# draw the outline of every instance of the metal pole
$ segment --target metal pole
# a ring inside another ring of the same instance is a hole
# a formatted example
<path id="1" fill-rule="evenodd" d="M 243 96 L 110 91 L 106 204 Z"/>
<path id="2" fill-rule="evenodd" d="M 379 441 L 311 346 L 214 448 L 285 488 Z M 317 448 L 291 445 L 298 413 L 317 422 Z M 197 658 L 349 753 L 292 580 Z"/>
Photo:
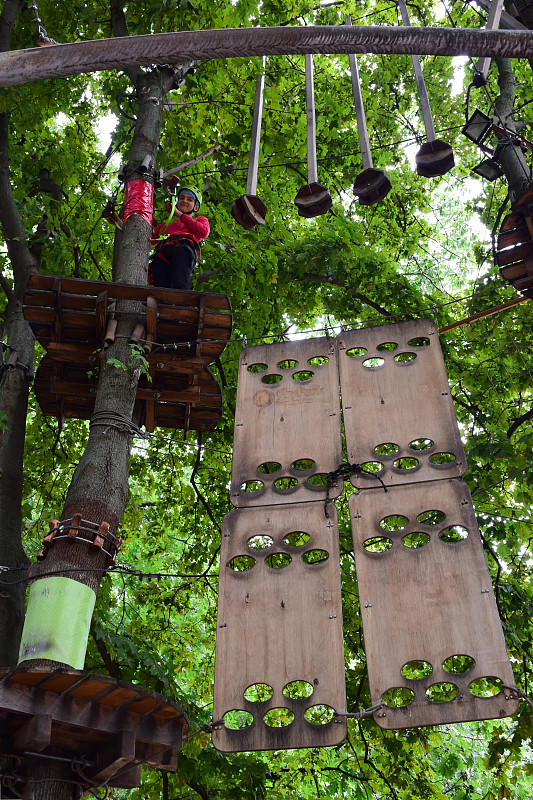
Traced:
<path id="1" fill-rule="evenodd" d="M 256 86 L 251 140 L 246 190 L 246 195 L 255 195 L 257 188 L 258 162 L 259 158 L 260 142 L 265 76 L 264 72 L 266 63 L 266 57 L 262 58 L 262 73 L 256 80 Z"/>
<path id="2" fill-rule="evenodd" d="M 492 0 L 489 10 L 486 29 L 491 30 L 495 30 L 499 28 L 500 20 L 502 12 L 503 0 Z M 483 84 L 485 84 L 487 79 L 488 73 L 492 59 L 489 57 L 484 57 L 479 59 L 476 65 L 476 71 L 483 80 Z"/>
<path id="3" fill-rule="evenodd" d="M 307 120 L 307 155 L 308 177 L 308 184 L 317 183 L 316 132 L 314 90 L 313 67 L 313 55 L 305 55 L 306 96 Z"/>
<path id="4" fill-rule="evenodd" d="M 358 132 L 363 168 L 365 170 L 373 167 L 367 128 L 358 70 L 357 59 L 355 54 L 349 54 L 349 61 L 354 102 L 356 114 Z M 351 17 L 348 17 L 344 23 L 351 27 L 352 23 Z"/>
<path id="5" fill-rule="evenodd" d="M 436 137 L 428 94 L 422 72 L 419 57 L 411 54 L 411 58 L 420 100 L 420 105 L 427 138 L 428 142 L 436 140 Z M 404 26 L 409 28 L 411 24 L 405 0 L 398 0 L 398 4 L 401 14 Z"/>

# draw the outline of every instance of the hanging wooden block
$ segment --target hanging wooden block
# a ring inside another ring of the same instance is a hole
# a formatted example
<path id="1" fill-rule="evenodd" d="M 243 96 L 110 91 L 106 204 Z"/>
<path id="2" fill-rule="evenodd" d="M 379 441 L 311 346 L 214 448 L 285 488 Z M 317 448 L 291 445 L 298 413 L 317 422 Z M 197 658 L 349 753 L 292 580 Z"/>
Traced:
<path id="1" fill-rule="evenodd" d="M 348 457 L 349 462 L 360 464 L 369 474 L 361 473 L 351 476 L 352 484 L 360 488 L 375 488 L 379 486 L 378 476 L 387 486 L 457 477 L 466 472 L 466 459 L 460 437 L 436 328 L 432 321 L 423 319 L 345 332 L 338 338 L 340 379 Z"/>
<path id="2" fill-rule="evenodd" d="M 236 506 L 274 505 L 289 502 L 308 502 L 326 498 L 325 475 L 338 467 L 342 460 L 341 430 L 337 364 L 335 340 L 326 338 L 258 346 L 244 349 L 240 356 L 230 500 Z M 330 498 L 338 497 L 342 490 L 341 480 L 330 489 Z"/>
<path id="3" fill-rule="evenodd" d="M 384 700 L 387 705 L 373 715 L 382 728 L 393 729 L 504 717 L 517 712 L 518 700 L 510 698 L 503 685 L 514 686 L 514 680 L 468 487 L 461 480 L 447 480 L 392 488 L 386 493 L 378 488 L 351 495 L 349 504 L 372 705 Z"/>
<path id="4" fill-rule="evenodd" d="M 328 505 L 329 518 L 325 516 L 323 502 L 233 510 L 224 518 L 222 529 L 215 671 L 213 743 L 218 750 L 227 752 L 324 746 L 339 744 L 346 736 L 346 719 L 333 717 L 333 711 L 344 712 L 346 707 L 337 514 L 333 504 Z"/>

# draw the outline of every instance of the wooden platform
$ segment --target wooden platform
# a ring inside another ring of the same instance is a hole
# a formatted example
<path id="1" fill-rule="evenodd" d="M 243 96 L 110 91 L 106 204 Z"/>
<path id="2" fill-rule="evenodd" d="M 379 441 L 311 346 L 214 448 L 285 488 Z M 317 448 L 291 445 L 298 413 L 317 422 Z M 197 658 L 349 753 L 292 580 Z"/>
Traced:
<path id="1" fill-rule="evenodd" d="M 23 312 L 36 338 L 48 352 L 37 372 L 35 386 L 37 398 L 44 414 L 54 416 L 87 419 L 92 415 L 97 384 L 98 351 L 112 342 L 116 325 L 116 300 L 140 301 L 141 308 L 131 340 L 143 348 L 147 361 L 150 380 L 143 376 L 136 397 L 143 406 L 145 428 L 152 432 L 156 426 L 200 430 L 213 430 L 221 416 L 222 408 L 220 387 L 206 366 L 222 352 L 231 333 L 232 319 L 227 296 L 40 275 L 31 277 L 24 298 Z"/>
<path id="2" fill-rule="evenodd" d="M 505 217 L 501 226 L 497 242 L 496 260 L 503 278 L 526 297 L 533 298 L 533 192 L 529 192 L 517 201 L 513 206 L 512 212 Z"/>
<path id="3" fill-rule="evenodd" d="M 168 771 L 176 771 L 177 753 L 189 728 L 187 716 L 176 703 L 141 687 L 106 676 L 91 674 L 76 670 L 47 670 L 37 668 L 26 672 L 11 672 L 7 669 L 0 670 L 0 755 L 15 757 L 23 762 L 29 753 L 53 754 L 86 762 L 83 772 L 91 782 L 126 788 L 140 786 L 140 764 L 145 764 Z"/>

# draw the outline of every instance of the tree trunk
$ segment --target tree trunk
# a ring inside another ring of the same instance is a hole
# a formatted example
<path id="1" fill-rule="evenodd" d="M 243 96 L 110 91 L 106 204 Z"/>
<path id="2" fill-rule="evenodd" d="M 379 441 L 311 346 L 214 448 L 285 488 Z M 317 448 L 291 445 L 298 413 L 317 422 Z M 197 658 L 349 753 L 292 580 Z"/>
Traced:
<path id="1" fill-rule="evenodd" d="M 509 195 L 512 202 L 525 193 L 531 182 L 530 170 L 519 144 L 513 142 L 513 136 L 500 136 L 498 138 L 498 144 L 495 156 L 504 171 L 509 187 Z M 512 114 L 515 98 L 516 86 L 517 84 L 510 59 L 497 59 L 496 63 L 498 70 L 498 84 L 501 92 L 495 102 L 495 106 L 497 113 L 509 131 L 516 132 L 515 122 Z"/>
<path id="2" fill-rule="evenodd" d="M 64 521 L 80 513 L 83 520 L 99 524 L 109 522 L 109 534 L 116 537 L 128 497 L 129 460 L 132 442 L 131 422 L 140 370 L 128 341 L 141 311 L 140 304 L 130 301 L 117 302 L 118 327 L 115 341 L 101 357 L 100 377 L 87 445 L 73 476 L 61 517 Z M 137 73 L 138 116 L 129 157 L 128 180 L 153 180 L 153 173 L 140 172 L 138 168 L 147 155 L 155 167 L 162 119 L 163 100 L 172 83 L 173 75 L 157 70 L 146 73 Z M 89 587 L 96 595 L 108 558 L 101 552 L 94 553 L 82 542 L 71 545 L 65 541 L 59 541 L 51 547 L 43 562 L 32 566 L 32 579 L 39 580 L 39 575 L 44 572 L 72 579 Z M 151 233 L 151 223 L 135 213 L 124 225 L 121 235 L 116 238 L 117 251 L 114 255 L 114 281 L 137 285 L 146 285 Z M 76 796 L 69 765 L 56 762 L 58 781 L 40 781 L 36 776 L 41 766 L 29 769 L 29 780 L 36 800 L 69 800 Z M 41 666 L 52 669 L 65 664 L 47 659 L 32 658 L 22 662 L 20 668 Z"/>
<path id="3" fill-rule="evenodd" d="M 21 509 L 24 444 L 29 387 L 33 369 L 34 337 L 22 314 L 22 298 L 29 275 L 37 269 L 29 251 L 23 227 L 12 195 L 9 176 L 8 114 L 3 112 L 0 116 L 0 195 L 2 199 L 0 219 L 14 273 L 14 285 L 12 290 L 2 276 L 2 285 L 8 297 L 8 303 L 5 314 L 5 330 L 7 345 L 4 352 L 0 376 L 0 508 L 2 521 L 0 537 L 1 566 L 9 567 L 13 572 L 1 573 L 3 582 L 0 587 L 0 665 L 14 667 L 18 658 L 18 648 L 23 625 L 26 582 L 25 577 L 28 561 L 21 544 L 22 517 Z"/>

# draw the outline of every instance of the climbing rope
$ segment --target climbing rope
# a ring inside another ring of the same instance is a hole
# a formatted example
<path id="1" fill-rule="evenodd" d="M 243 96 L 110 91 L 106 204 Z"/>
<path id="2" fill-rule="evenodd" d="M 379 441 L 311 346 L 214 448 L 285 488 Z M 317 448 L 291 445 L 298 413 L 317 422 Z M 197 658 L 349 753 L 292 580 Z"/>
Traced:
<path id="1" fill-rule="evenodd" d="M 331 472 L 326 475 L 326 495 L 324 509 L 326 518 L 329 518 L 328 505 L 330 502 L 330 490 L 336 483 L 339 478 L 347 479 L 351 474 L 364 474 L 379 480 L 384 491 L 387 492 L 387 488 L 379 475 L 364 468 L 361 464 L 355 463 L 343 462 L 337 469 Z"/>

